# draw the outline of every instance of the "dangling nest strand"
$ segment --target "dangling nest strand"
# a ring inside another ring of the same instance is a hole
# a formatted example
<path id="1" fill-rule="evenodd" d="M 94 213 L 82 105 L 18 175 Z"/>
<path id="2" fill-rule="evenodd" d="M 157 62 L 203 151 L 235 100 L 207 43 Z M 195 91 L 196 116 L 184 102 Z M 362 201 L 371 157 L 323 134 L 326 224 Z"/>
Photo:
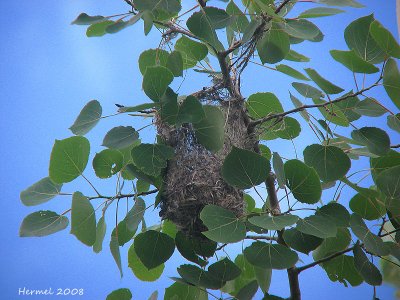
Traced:
<path id="1" fill-rule="evenodd" d="M 221 165 L 233 146 L 244 149 L 253 150 L 255 143 L 254 137 L 248 133 L 247 127 L 246 116 L 243 105 L 243 101 L 231 100 L 218 103 L 225 117 L 225 136 L 223 148 L 216 153 L 210 152 L 197 141 L 191 124 L 185 124 L 178 128 L 171 127 L 157 118 L 156 122 L 158 133 L 164 141 L 175 149 L 175 157 L 169 161 L 164 180 L 160 216 L 175 223 L 180 230 L 192 236 L 201 236 L 201 232 L 207 229 L 199 218 L 200 211 L 208 204 L 214 204 L 231 211 L 238 217 L 243 215 L 245 208 L 242 191 L 227 184 L 221 176 Z"/>

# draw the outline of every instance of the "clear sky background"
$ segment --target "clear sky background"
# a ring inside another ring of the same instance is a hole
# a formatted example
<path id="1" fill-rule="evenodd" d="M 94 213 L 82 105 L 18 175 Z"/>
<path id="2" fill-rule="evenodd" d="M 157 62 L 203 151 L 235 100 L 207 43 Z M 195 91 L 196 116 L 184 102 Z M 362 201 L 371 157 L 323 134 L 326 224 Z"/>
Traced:
<path id="1" fill-rule="evenodd" d="M 42 209 L 47 209 L 61 212 L 70 207 L 71 199 L 67 197 L 59 197 L 38 207 L 24 207 L 19 200 L 19 192 L 47 175 L 49 157 L 54 139 L 62 139 L 72 135 L 68 129 L 85 103 L 92 99 L 97 99 L 102 103 L 104 116 L 116 112 L 115 103 L 134 105 L 148 101 L 141 89 L 141 76 L 138 70 L 137 61 L 139 54 L 146 49 L 158 47 L 159 35 L 154 28 L 149 37 L 144 38 L 142 24 L 138 24 L 115 35 L 109 35 L 102 38 L 86 38 L 84 27 L 70 26 L 70 22 L 81 12 L 108 15 L 125 12 L 127 7 L 122 0 L 74 0 L 10 1 L 2 0 L 0 4 L 0 32 L 1 36 L 0 53 L 0 128 L 2 133 L 0 186 L 2 191 L 0 217 L 0 233 L 2 245 L 0 249 L 0 298 L 7 300 L 20 299 L 17 289 L 25 287 L 31 289 L 84 288 L 84 297 L 61 297 L 67 299 L 102 299 L 112 290 L 122 287 L 130 288 L 135 299 L 147 299 L 155 289 L 161 293 L 173 282 L 167 277 L 176 276 L 176 266 L 182 261 L 176 253 L 167 264 L 162 278 L 154 283 L 144 283 L 137 280 L 127 266 L 126 254 L 129 244 L 125 245 L 121 253 L 125 275 L 122 280 L 108 249 L 109 236 L 113 227 L 111 217 L 102 253 L 96 254 L 88 247 L 82 244 L 66 230 L 44 238 L 18 238 L 18 231 L 21 221 L 27 214 Z M 312 67 L 335 83 L 348 89 L 354 88 L 352 74 L 331 59 L 328 50 L 333 49 L 347 49 L 342 33 L 345 27 L 354 19 L 371 13 L 398 37 L 395 12 L 395 0 L 359 0 L 368 7 L 364 9 L 346 9 L 349 13 L 315 20 L 326 36 L 324 42 L 316 44 L 306 43 L 295 45 L 294 49 L 312 58 L 312 62 L 297 67 Z M 345 288 L 342 284 L 330 282 L 323 270 L 317 267 L 300 274 L 300 283 L 304 299 L 372 299 L 372 287 L 365 284 L 355 288 Z M 257 91 L 272 91 L 279 97 L 287 110 L 293 107 L 288 97 L 291 79 L 263 68 L 251 65 L 243 82 L 243 94 L 248 96 Z M 103 120 L 96 128 L 87 135 L 92 144 L 92 156 L 101 150 L 100 144 L 105 133 L 116 125 L 132 125 L 137 128 L 151 121 L 137 121 L 130 117 L 117 116 Z M 274 271 L 272 280 L 271 293 L 287 297 L 288 293 L 286 271 Z M 182 84 L 181 94 L 192 92 L 210 84 L 208 79 L 198 74 L 191 75 Z M 293 157 L 293 146 L 290 141 L 268 143 L 271 149 L 286 157 Z M 86 183 L 79 181 L 63 186 L 63 192 L 80 191 L 88 195 L 92 193 Z M 113 194 L 113 184 L 105 185 L 95 179 L 88 164 L 88 175 L 104 194 Z M 294 141 L 298 151 L 315 139 L 309 132 Z M 378 298 L 383 299 L 393 299 L 393 288 L 384 285 L 378 288 Z M 382 89 L 371 94 L 393 108 Z M 386 129 L 383 117 L 378 125 L 377 120 L 367 118 L 365 122 Z M 142 138 L 150 142 L 154 137 L 154 131 L 142 131 Z M 149 225 L 158 223 L 157 212 L 151 217 L 145 217 Z M 391 131 L 393 144 L 400 138 Z M 29 299 L 44 299 L 53 297 L 29 297 Z M 307 4 L 303 4 L 299 10 L 307 10 Z M 181 83 L 178 78 L 175 88 Z"/>

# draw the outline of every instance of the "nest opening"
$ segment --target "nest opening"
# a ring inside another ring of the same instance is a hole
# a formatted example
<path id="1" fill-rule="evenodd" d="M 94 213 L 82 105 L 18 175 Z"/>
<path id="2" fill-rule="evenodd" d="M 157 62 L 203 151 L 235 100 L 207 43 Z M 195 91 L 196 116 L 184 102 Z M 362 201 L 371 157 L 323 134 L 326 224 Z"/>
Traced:
<path id="1" fill-rule="evenodd" d="M 224 159 L 229 153 L 233 146 L 244 149 L 253 150 L 256 142 L 253 135 L 248 133 L 248 129 L 246 115 L 242 100 L 235 100 L 223 101 L 218 104 L 225 118 L 225 136 L 223 148 L 214 154 L 197 142 L 192 124 L 184 124 L 178 128 L 173 127 L 163 122 L 157 117 L 156 124 L 158 133 L 164 141 L 175 149 L 175 157 L 169 161 L 164 179 L 160 215 L 164 219 L 168 219 L 177 225 L 178 229 L 191 236 L 200 237 L 202 231 L 207 230 L 199 216 L 202 209 L 209 204 L 217 205 L 230 211 L 240 218 L 246 209 L 242 190 L 232 187 L 224 181 L 221 175 L 221 169 Z"/>

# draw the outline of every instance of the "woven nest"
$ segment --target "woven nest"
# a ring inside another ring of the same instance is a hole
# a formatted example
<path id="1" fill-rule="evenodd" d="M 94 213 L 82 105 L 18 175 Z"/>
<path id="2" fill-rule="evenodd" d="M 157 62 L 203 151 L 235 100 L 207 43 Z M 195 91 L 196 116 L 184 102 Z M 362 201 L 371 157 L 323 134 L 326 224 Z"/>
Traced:
<path id="1" fill-rule="evenodd" d="M 208 204 L 214 204 L 231 211 L 238 217 L 242 216 L 245 210 L 245 204 L 242 191 L 227 184 L 221 176 L 221 165 L 233 146 L 244 149 L 254 150 L 255 140 L 248 132 L 245 112 L 242 101 L 225 101 L 218 104 L 225 117 L 225 136 L 223 148 L 216 153 L 210 152 L 197 141 L 191 124 L 185 124 L 178 128 L 172 127 L 156 118 L 157 131 L 160 137 L 169 145 L 175 148 L 175 157 L 168 162 L 168 166 L 164 178 L 164 184 L 162 196 L 160 216 L 175 223 L 180 230 L 192 236 L 201 236 L 201 232 L 207 229 L 199 218 L 200 211 Z"/>

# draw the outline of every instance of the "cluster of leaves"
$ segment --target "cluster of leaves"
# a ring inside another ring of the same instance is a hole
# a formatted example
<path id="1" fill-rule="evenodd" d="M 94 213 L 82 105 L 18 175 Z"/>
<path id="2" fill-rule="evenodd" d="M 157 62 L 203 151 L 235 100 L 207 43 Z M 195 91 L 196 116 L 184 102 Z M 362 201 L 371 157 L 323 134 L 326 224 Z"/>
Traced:
<path id="1" fill-rule="evenodd" d="M 132 207 L 112 231 L 109 246 L 122 276 L 121 247 L 129 242 L 128 263 L 135 276 L 144 281 L 155 281 L 160 277 L 168 260 L 177 248 L 183 257 L 194 264 L 183 264 L 177 269 L 180 276 L 165 292 L 164 299 L 207 299 L 208 290 L 220 290 L 239 299 L 251 299 L 260 287 L 266 299 L 282 299 L 268 294 L 272 269 L 288 269 L 298 273 L 319 264 L 331 280 L 356 286 L 364 282 L 376 286 L 382 284 L 382 274 L 366 255 L 383 257 L 388 281 L 398 285 L 392 266 L 400 261 L 400 192 L 400 156 L 385 130 L 375 127 L 357 127 L 354 122 L 363 117 L 379 117 L 388 113 L 387 124 L 397 135 L 400 131 L 400 118 L 375 99 L 365 95 L 370 89 L 382 85 L 396 107 L 400 109 L 400 74 L 395 59 L 400 57 L 400 47 L 389 31 L 370 15 L 354 20 L 343 33 L 349 50 L 331 50 L 331 57 L 353 73 L 376 74 L 376 81 L 370 86 L 348 92 L 323 77 L 314 69 L 305 68 L 304 73 L 286 64 L 267 67 L 301 81 L 291 83 L 294 90 L 289 95 L 294 106 L 293 110 L 285 111 L 279 99 L 272 92 L 260 92 L 249 96 L 245 102 L 251 124 L 260 132 L 260 153 L 233 147 L 223 163 L 221 175 L 228 184 L 243 190 L 253 188 L 266 181 L 273 167 L 279 188 L 288 199 L 288 211 L 271 215 L 270 202 L 259 208 L 251 195 L 246 195 L 247 213 L 242 218 L 218 206 L 206 205 L 199 216 L 208 230 L 202 233 L 207 239 L 201 240 L 186 236 L 169 221 L 147 228 L 144 219 L 146 208 L 159 205 L 160 197 L 152 204 L 146 203 L 142 197 L 162 191 L 163 173 L 169 159 L 173 158 L 175 150 L 159 140 L 153 144 L 141 143 L 138 128 L 118 126 L 106 133 L 102 145 L 106 148 L 95 155 L 92 164 L 95 174 L 102 179 L 117 178 L 117 194 L 110 196 L 102 195 L 83 174 L 89 161 L 90 143 L 84 136 L 103 118 L 101 104 L 95 99 L 86 104 L 70 129 L 74 136 L 55 142 L 50 158 L 49 175 L 21 193 L 21 200 L 27 207 L 42 204 L 59 195 L 72 195 L 72 207 L 61 214 L 43 210 L 30 214 L 23 221 L 19 232 L 22 237 L 45 236 L 65 229 L 70 224 L 66 214 L 71 213 L 71 233 L 97 253 L 101 251 L 106 232 L 106 213 L 110 205 L 124 198 L 133 199 Z M 315 2 L 326 5 L 311 8 L 292 18 L 285 18 L 297 1 L 285 1 L 276 4 L 270 0 L 244 0 L 239 5 L 232 0 L 223 8 L 198 5 L 196 10 L 186 21 L 187 30 L 178 23 L 181 4 L 179 0 L 129 0 L 132 11 L 122 15 L 106 17 L 81 14 L 72 24 L 88 25 L 87 36 L 94 37 L 117 32 L 142 20 L 146 36 L 154 27 L 163 32 L 163 47 L 144 51 L 139 58 L 139 69 L 143 76 L 143 90 L 151 102 L 133 106 L 120 106 L 119 113 L 145 117 L 157 115 L 162 121 L 176 128 L 189 123 L 193 125 L 196 140 L 211 152 L 218 152 L 224 144 L 225 120 L 218 105 L 202 103 L 198 92 L 188 96 L 178 96 L 170 85 L 188 69 L 206 73 L 216 79 L 215 87 L 226 88 L 232 96 L 238 96 L 233 91 L 230 72 L 246 66 L 255 50 L 262 64 L 275 64 L 284 60 L 307 63 L 310 59 L 290 48 L 305 41 L 320 42 L 325 35 L 309 19 L 336 15 L 344 11 L 330 6 L 363 7 L 354 0 L 320 0 Z M 307 146 L 303 152 L 304 159 L 284 159 L 276 152 L 272 152 L 263 142 L 278 139 L 293 140 L 301 134 L 301 123 L 289 114 L 299 113 L 321 142 Z M 348 179 L 352 161 L 361 156 L 369 157 L 371 175 L 374 185 L 368 188 L 359 186 Z M 247 239 L 256 240 L 233 260 L 222 258 L 214 262 L 215 253 L 231 243 L 240 242 Z M 82 176 L 93 187 L 96 196 L 87 196 L 78 191 L 71 194 L 61 192 L 62 185 Z M 323 191 L 335 187 L 339 192 L 346 185 L 356 192 L 351 199 L 337 197 L 326 205 L 322 203 Z M 128 289 L 119 289 L 110 294 L 106 299 L 132 299 Z M 314 213 L 304 218 L 294 214 L 300 202 Z M 309 256 L 311 251 L 314 263 L 298 266 L 300 252 Z M 382 220 L 376 235 L 364 221 Z M 98 221 L 92 202 L 101 198 L 102 213 Z M 334 131 L 351 125 L 353 129 L 349 138 Z M 220 41 L 222 29 L 226 32 L 227 44 Z M 210 66 L 216 60 L 221 70 L 216 72 Z M 317 108 L 322 118 L 316 118 L 310 110 Z M 129 182 L 133 189 L 127 192 L 125 182 Z M 157 299 L 156 291 L 149 299 Z M 313 86 L 303 82 L 313 82 Z"/>

